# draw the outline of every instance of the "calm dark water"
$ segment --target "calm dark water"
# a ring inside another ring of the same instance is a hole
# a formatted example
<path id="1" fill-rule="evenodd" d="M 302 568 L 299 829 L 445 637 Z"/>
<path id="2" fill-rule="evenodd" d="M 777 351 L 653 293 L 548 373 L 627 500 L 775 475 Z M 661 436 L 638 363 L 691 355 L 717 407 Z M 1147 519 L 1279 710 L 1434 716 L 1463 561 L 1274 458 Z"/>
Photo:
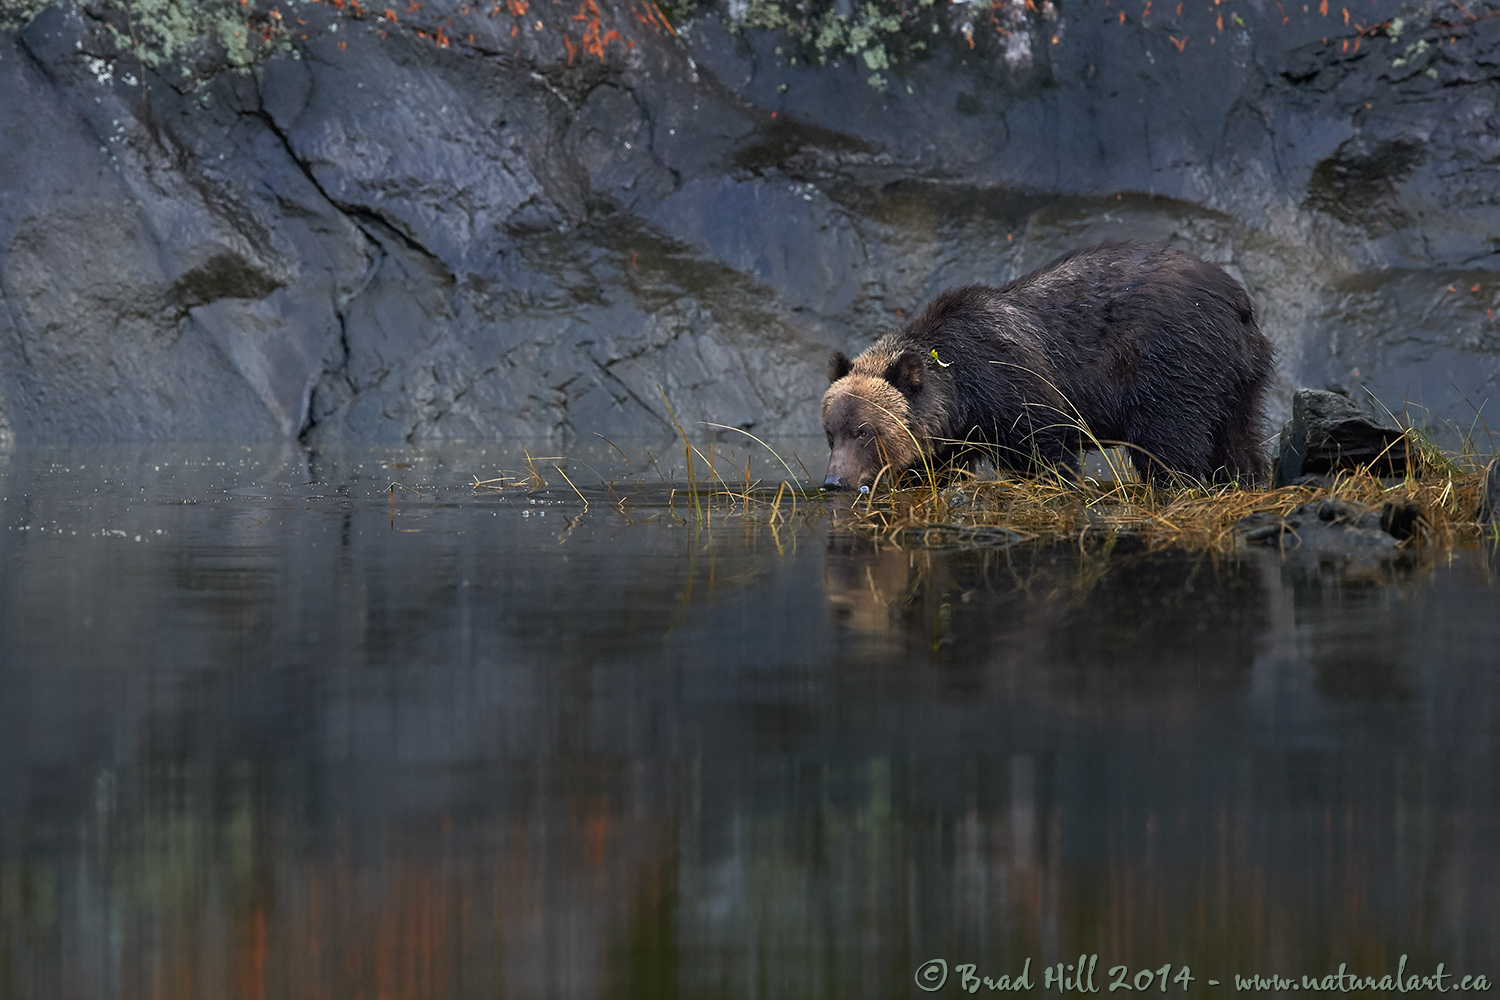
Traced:
<path id="1" fill-rule="evenodd" d="M 471 482 L 522 463 L 489 449 L 309 457 L 294 449 L 201 447 L 15 452 L 0 469 L 0 997 L 666 997 L 868 998 L 963 994 L 961 964 L 993 979 L 1025 970 L 1044 997 L 1043 967 L 1097 953 L 1096 987 L 1190 969 L 1189 995 L 1233 994 L 1236 975 L 1384 975 L 1395 970 L 1500 977 L 1500 619 L 1494 573 L 1482 552 L 1365 568 L 1142 551 L 1130 542 L 933 552 L 877 547 L 840 529 L 824 505 L 776 529 L 725 516 L 696 529 L 668 487 L 635 492 L 622 510 L 598 483 L 611 455 L 601 448 L 564 467 L 590 500 L 589 512 L 557 478 L 542 496 L 474 491 Z M 636 482 L 614 462 L 617 492 Z"/>

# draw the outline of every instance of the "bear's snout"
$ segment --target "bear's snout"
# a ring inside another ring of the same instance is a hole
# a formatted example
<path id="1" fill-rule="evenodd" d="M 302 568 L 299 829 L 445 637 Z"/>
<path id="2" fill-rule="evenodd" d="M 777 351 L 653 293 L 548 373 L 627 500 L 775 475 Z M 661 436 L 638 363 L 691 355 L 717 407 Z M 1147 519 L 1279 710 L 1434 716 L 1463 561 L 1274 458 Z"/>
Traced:
<path id="1" fill-rule="evenodd" d="M 828 491 L 835 491 L 849 488 L 850 484 L 845 470 L 838 467 L 837 454 L 830 457 L 830 464 L 821 489 Z"/>
<path id="2" fill-rule="evenodd" d="M 859 472 L 860 463 L 857 456 L 849 454 L 851 450 L 847 444 L 841 442 L 833 448 L 822 489 L 830 491 L 849 489 L 863 484 Z"/>

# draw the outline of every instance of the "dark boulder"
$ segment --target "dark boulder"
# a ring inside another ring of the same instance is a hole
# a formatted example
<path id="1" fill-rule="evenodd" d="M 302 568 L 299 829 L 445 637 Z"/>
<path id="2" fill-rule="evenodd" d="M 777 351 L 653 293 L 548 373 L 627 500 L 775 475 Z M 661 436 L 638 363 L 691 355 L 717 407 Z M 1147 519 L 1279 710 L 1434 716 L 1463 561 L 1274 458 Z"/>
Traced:
<path id="1" fill-rule="evenodd" d="M 1236 537 L 1245 545 L 1323 553 L 1363 554 L 1394 550 L 1403 542 L 1419 535 L 1425 522 L 1421 508 L 1410 500 L 1393 501 L 1374 507 L 1353 501 L 1334 498 L 1322 498 L 1298 506 L 1285 515 L 1257 514 L 1241 519 L 1233 526 Z"/>
<path id="2" fill-rule="evenodd" d="M 1281 432 L 1278 452 L 1273 468 L 1273 487 L 1294 484 L 1310 476 L 1326 476 L 1335 472 L 1366 466 L 1378 476 L 1404 475 L 1409 461 L 1406 432 L 1389 419 L 1370 415 L 1345 396 L 1335 392 L 1303 388 L 1298 390 L 1293 399 L 1292 417 Z"/>

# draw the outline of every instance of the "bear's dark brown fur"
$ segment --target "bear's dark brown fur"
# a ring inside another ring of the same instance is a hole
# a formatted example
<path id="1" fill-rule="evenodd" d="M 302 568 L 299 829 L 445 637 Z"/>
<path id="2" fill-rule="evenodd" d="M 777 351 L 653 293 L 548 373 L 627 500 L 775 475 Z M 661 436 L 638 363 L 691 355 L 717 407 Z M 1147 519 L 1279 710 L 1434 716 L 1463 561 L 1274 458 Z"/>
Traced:
<path id="1" fill-rule="evenodd" d="M 895 473 L 933 463 L 990 457 L 1003 469 L 1033 474 L 1055 469 L 1075 477 L 1084 448 L 1124 443 L 1141 478 L 1164 483 L 1176 472 L 1205 481 L 1264 478 L 1267 462 L 1261 443 L 1262 395 L 1273 368 L 1273 349 L 1256 324 L 1250 297 L 1224 270 L 1166 245 L 1110 243 L 1071 252 L 999 289 L 976 284 L 943 292 L 906 328 L 885 335 L 852 361 L 834 352 L 821 412 L 832 453 L 825 488 L 870 485 L 885 468 Z"/>

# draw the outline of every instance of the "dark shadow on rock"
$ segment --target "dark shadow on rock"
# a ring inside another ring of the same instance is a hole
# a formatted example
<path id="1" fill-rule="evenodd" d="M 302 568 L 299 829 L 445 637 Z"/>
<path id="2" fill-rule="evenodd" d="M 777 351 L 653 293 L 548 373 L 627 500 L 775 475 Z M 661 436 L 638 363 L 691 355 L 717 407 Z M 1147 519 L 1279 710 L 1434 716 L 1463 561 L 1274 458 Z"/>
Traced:
<path id="1" fill-rule="evenodd" d="M 1415 137 L 1403 137 L 1385 141 L 1371 142 L 1363 136 L 1357 136 L 1340 145 L 1335 154 L 1319 162 L 1312 173 L 1304 206 L 1328 213 L 1343 222 L 1367 228 L 1369 232 L 1409 222 L 1410 216 L 1401 208 L 1396 185 L 1415 171 L 1424 156 L 1425 144 Z"/>

